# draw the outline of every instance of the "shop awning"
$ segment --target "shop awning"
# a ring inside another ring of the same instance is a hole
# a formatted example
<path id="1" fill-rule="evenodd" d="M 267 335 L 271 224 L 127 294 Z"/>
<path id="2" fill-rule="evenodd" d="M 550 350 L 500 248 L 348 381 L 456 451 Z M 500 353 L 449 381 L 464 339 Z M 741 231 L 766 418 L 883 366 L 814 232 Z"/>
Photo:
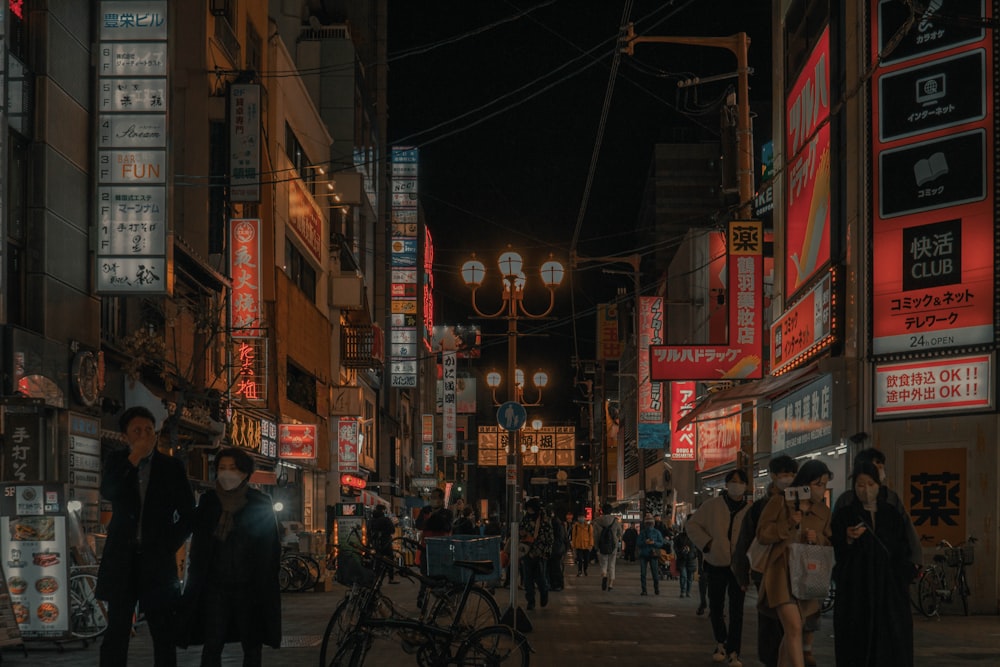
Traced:
<path id="1" fill-rule="evenodd" d="M 678 420 L 677 428 L 681 429 L 689 424 L 707 420 L 699 418 L 709 413 L 742 403 L 767 399 L 790 391 L 818 377 L 818 364 L 812 364 L 805 367 L 793 370 L 779 376 L 770 376 L 723 390 L 710 395 L 689 412 Z"/>
<path id="2" fill-rule="evenodd" d="M 382 505 L 388 509 L 391 508 L 391 504 L 381 497 L 373 492 L 362 490 L 360 493 L 359 499 L 361 503 L 368 507 L 374 507 L 378 505 Z"/>

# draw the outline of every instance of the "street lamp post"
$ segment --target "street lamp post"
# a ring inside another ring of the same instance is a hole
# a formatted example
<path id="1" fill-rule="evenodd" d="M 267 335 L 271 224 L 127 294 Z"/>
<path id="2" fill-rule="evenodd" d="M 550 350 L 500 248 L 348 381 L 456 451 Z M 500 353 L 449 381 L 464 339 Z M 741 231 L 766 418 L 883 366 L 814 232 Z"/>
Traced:
<path id="1" fill-rule="evenodd" d="M 523 301 L 527 278 L 522 271 L 522 257 L 509 248 L 497 258 L 502 286 L 502 303 L 499 309 L 491 313 L 483 312 L 477 301 L 477 294 L 487 273 L 484 264 L 473 257 L 462 266 L 463 281 L 472 289 L 472 306 L 478 316 L 489 319 L 507 319 L 507 350 L 508 354 L 507 387 L 508 402 L 517 402 L 524 397 L 518 390 L 517 348 L 518 322 L 519 318 L 540 319 L 549 315 L 554 307 L 555 289 L 561 284 L 564 274 L 563 264 L 550 258 L 541 267 L 540 273 L 543 283 L 549 294 L 549 303 L 543 313 L 533 313 L 526 309 Z M 519 431 L 510 431 L 507 461 L 508 470 L 513 469 L 513 479 L 507 474 L 508 495 L 507 512 L 510 534 L 509 544 L 510 562 L 510 574 L 509 578 L 510 604 L 507 612 L 511 619 L 511 625 L 516 625 L 517 613 L 517 591 L 519 556 L 518 511 L 518 499 L 522 461 L 521 457 Z"/>

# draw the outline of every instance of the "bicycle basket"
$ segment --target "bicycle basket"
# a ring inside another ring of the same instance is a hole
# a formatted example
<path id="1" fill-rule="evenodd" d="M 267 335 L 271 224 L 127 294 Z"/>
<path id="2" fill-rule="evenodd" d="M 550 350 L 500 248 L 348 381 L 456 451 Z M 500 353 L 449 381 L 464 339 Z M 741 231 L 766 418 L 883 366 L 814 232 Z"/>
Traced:
<path id="1" fill-rule="evenodd" d="M 446 537 L 434 537 L 426 539 L 427 573 L 432 576 L 442 576 L 455 583 L 465 583 L 470 576 L 475 576 L 476 581 L 487 582 L 498 582 L 501 573 L 500 558 L 500 540 L 499 536 L 481 537 L 462 535 Z M 486 575 L 474 575 L 470 570 L 453 565 L 455 560 L 468 560 L 472 561 L 491 560 L 494 566 L 493 573 Z"/>
<path id="2" fill-rule="evenodd" d="M 962 548 L 956 548 L 948 547 L 944 549 L 945 553 L 946 563 L 949 567 L 957 567 L 960 563 L 962 559 Z"/>

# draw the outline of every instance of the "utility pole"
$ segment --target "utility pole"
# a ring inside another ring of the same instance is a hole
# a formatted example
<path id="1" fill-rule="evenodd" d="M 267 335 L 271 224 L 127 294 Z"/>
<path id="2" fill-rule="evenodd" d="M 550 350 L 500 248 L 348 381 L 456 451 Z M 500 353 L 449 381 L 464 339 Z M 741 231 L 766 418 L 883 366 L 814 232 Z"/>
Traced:
<path id="1" fill-rule="evenodd" d="M 734 54 L 737 60 L 737 178 L 740 203 L 737 213 L 739 220 L 751 220 L 751 206 L 754 196 L 752 127 L 750 118 L 748 77 L 750 72 L 748 62 L 748 52 L 750 40 L 745 31 L 725 37 L 663 36 L 637 36 L 634 30 L 634 24 L 629 23 L 622 52 L 632 57 L 636 43 L 660 43 L 699 46 L 725 49 Z M 753 446 L 752 441 L 748 449 L 741 449 L 742 456 L 738 456 L 736 463 L 737 467 L 745 464 L 749 480 L 753 480 L 754 463 Z"/>
<path id="2" fill-rule="evenodd" d="M 661 36 L 637 36 L 634 30 L 634 24 L 628 24 L 623 52 L 630 56 L 634 55 L 634 45 L 644 43 L 661 43 L 700 46 L 726 49 L 733 53 L 737 60 L 737 151 L 738 155 L 737 172 L 740 206 L 738 213 L 739 219 L 749 220 L 751 216 L 751 204 L 754 196 L 753 179 L 753 145 L 749 103 L 749 78 L 748 53 L 750 40 L 746 33 L 742 32 L 725 37 Z"/>

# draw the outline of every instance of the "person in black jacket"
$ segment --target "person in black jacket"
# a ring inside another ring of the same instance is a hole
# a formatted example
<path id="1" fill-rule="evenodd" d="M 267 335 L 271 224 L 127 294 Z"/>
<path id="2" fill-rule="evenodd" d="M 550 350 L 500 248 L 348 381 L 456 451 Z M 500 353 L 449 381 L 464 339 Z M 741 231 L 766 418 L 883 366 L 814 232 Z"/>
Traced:
<path id="1" fill-rule="evenodd" d="M 380 504 L 374 508 L 372 517 L 368 525 L 368 534 L 371 545 L 381 555 L 391 560 L 395 560 L 395 556 L 392 543 L 395 532 L 395 526 L 391 518 L 386 515 L 385 507 Z M 395 577 L 395 571 L 390 569 L 388 573 L 388 580 L 390 584 L 397 584 Z"/>
<path id="2" fill-rule="evenodd" d="M 100 666 L 105 667 L 123 667 L 127 662 L 133 615 L 137 602 L 145 614 L 154 646 L 154 666 L 159 667 L 175 667 L 176 652 L 172 621 L 175 606 L 181 594 L 175 555 L 190 534 L 190 522 L 194 508 L 194 498 L 183 463 L 156 450 L 156 419 L 145 407 L 135 406 L 126 410 L 118 421 L 129 449 L 111 452 L 105 459 L 100 490 L 102 497 L 111 502 L 112 514 L 98 574 L 96 597 L 107 602 L 108 626 L 100 650 Z"/>
<path id="3" fill-rule="evenodd" d="M 271 498 L 247 485 L 255 466 L 252 457 L 242 449 L 228 448 L 220 451 L 214 460 L 216 487 L 202 495 L 196 513 L 191 547 L 189 574 L 184 593 L 187 631 L 181 645 L 203 644 L 201 666 L 208 667 L 220 666 L 224 643 L 239 641 L 242 646 L 244 667 L 261 665 L 263 644 L 278 648 L 281 642 L 281 605 L 278 578 L 281 549 L 280 533 Z"/>

